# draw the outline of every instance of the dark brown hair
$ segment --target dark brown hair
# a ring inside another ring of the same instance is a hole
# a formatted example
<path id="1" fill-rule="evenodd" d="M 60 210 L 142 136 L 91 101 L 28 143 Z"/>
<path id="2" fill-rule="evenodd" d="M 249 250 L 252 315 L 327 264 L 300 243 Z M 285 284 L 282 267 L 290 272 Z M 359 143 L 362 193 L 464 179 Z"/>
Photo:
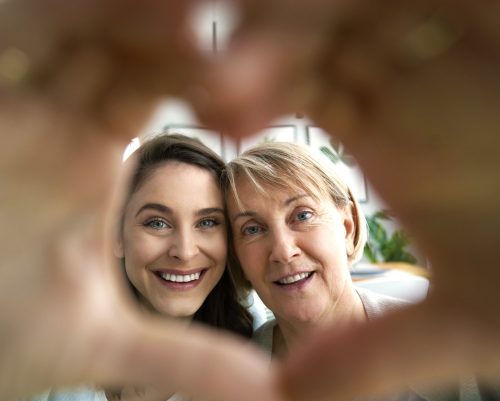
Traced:
<path id="1" fill-rule="evenodd" d="M 150 139 L 136 150 L 127 162 L 135 163 L 135 168 L 131 178 L 125 203 L 129 201 L 132 196 L 155 170 L 171 160 L 197 166 L 211 173 L 219 186 L 225 165 L 221 158 L 213 151 L 196 139 L 177 134 L 169 135 L 163 134 Z M 251 337 L 253 317 L 241 303 L 230 269 L 226 268 L 221 278 L 194 316 L 194 320 L 215 327 L 228 330 L 247 337 Z M 129 282 L 135 295 L 137 290 Z M 123 230 L 123 220 L 119 231 Z"/>

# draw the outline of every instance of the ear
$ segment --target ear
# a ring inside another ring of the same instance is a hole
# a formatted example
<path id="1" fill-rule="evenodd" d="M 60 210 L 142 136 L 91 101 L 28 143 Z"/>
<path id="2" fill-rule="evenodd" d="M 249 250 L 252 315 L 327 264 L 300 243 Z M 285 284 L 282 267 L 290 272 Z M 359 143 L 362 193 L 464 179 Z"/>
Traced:
<path id="1" fill-rule="evenodd" d="M 113 246 L 113 253 L 116 258 L 120 259 L 124 258 L 124 251 L 123 242 L 121 236 L 115 240 Z"/>
<path id="2" fill-rule="evenodd" d="M 357 217 L 355 214 L 355 209 L 353 203 L 349 201 L 349 204 L 345 207 L 343 215 L 343 223 L 345 231 L 345 243 L 347 254 L 350 258 L 354 252 L 355 245 L 354 245 L 356 230 L 356 225 Z"/>

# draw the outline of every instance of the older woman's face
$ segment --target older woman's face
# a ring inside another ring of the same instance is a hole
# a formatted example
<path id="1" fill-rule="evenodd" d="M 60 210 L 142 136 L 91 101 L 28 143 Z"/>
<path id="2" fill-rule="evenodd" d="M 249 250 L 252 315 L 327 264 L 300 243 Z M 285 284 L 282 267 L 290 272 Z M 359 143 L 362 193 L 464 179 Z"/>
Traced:
<path id="1" fill-rule="evenodd" d="M 278 318 L 289 322 L 318 323 L 335 313 L 335 308 L 345 289 L 350 291 L 350 279 L 347 253 L 352 250 L 354 225 L 350 209 L 339 210 L 329 198 L 318 202 L 308 195 L 291 190 L 286 191 L 264 184 L 266 195 L 259 193 L 248 179 L 239 177 L 237 181 L 237 190 L 242 203 L 241 210 L 232 196 L 228 196 L 228 207 L 236 253 L 246 276 L 264 302 Z"/>

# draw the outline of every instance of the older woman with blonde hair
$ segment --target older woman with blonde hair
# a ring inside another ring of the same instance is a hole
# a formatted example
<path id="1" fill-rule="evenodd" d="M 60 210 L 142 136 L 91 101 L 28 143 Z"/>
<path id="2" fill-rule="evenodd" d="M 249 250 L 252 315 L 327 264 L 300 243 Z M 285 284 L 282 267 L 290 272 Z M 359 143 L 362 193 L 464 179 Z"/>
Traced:
<path id="1" fill-rule="evenodd" d="M 274 314 L 275 318 L 262 325 L 254 336 L 256 341 L 275 356 L 282 357 L 292 351 L 310 331 L 328 325 L 343 325 L 370 320 L 392 309 L 404 306 L 407 302 L 355 288 L 351 279 L 350 267 L 361 258 L 367 235 L 366 221 L 357 201 L 348 187 L 329 165 L 321 163 L 307 148 L 288 143 L 269 142 L 261 144 L 245 152 L 227 165 L 223 178 L 232 236 L 233 274 L 244 288 L 254 288 L 261 299 Z M 399 394 L 400 399 L 419 398 L 414 393 Z"/>
<path id="2" fill-rule="evenodd" d="M 394 300 L 356 289 L 350 277 L 350 268 L 362 255 L 367 233 L 366 221 L 358 203 L 347 186 L 333 169 L 319 161 L 307 148 L 288 143 L 269 142 L 254 147 L 229 163 L 224 176 L 229 215 L 232 228 L 232 238 L 235 261 L 234 274 L 246 289 L 254 288 L 263 301 L 274 313 L 276 320 L 267 323 L 257 334 L 257 340 L 262 341 L 275 354 L 281 354 L 308 330 L 326 323 L 360 321 L 367 319 L 386 309 Z"/>

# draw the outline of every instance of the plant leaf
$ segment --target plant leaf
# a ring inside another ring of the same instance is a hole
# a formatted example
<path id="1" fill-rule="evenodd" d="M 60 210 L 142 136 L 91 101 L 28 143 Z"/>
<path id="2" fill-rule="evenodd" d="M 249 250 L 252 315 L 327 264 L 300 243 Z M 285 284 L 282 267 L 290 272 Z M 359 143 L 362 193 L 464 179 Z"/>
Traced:
<path id="1" fill-rule="evenodd" d="M 321 148 L 320 146 L 320 151 L 324 154 L 335 164 L 340 160 L 339 156 L 335 153 L 328 147 L 326 146 L 322 146 Z"/>
<path id="2" fill-rule="evenodd" d="M 389 238 L 389 236 L 386 229 L 382 223 L 383 220 L 393 220 L 388 210 L 381 210 L 370 215 L 366 216 L 369 231 L 369 235 L 367 241 L 364 252 L 365 256 L 372 262 L 385 261 L 385 262 L 394 261 L 413 263 L 417 262 L 416 257 L 405 249 L 410 243 L 410 239 L 403 230 L 395 230 Z"/>
<path id="3" fill-rule="evenodd" d="M 329 145 L 330 143 L 331 148 L 335 150 L 337 154 L 340 153 L 341 147 L 342 147 L 342 143 L 336 138 L 332 136 L 331 136 L 329 140 Z"/>

